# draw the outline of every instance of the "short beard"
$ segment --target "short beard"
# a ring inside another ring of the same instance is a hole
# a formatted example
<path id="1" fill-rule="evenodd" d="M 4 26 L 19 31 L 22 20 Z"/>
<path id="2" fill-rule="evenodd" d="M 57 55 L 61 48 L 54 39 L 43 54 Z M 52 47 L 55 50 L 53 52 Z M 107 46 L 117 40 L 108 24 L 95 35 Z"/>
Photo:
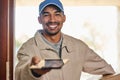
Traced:
<path id="1" fill-rule="evenodd" d="M 47 30 L 45 30 L 45 33 L 50 36 L 53 36 L 59 33 L 60 31 L 60 30 L 54 33 L 50 32 Z"/>

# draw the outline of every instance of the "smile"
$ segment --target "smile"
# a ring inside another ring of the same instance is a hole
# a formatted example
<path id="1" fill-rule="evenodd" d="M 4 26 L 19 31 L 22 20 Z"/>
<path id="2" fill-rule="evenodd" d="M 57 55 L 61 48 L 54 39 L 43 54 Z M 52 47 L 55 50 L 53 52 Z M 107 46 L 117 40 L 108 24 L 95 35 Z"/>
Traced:
<path id="1" fill-rule="evenodd" d="M 49 28 L 54 29 L 58 26 L 56 25 L 49 25 Z"/>
<path id="2" fill-rule="evenodd" d="M 59 24 L 60 23 L 54 22 L 56 23 L 49 23 L 47 24 L 48 28 L 52 29 L 56 29 Z"/>

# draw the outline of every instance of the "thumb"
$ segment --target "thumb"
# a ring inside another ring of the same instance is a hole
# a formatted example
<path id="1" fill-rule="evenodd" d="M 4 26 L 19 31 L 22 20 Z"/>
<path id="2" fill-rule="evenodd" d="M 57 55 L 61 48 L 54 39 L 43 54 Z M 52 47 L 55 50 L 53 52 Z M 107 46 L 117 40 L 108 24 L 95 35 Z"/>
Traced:
<path id="1" fill-rule="evenodd" d="M 36 65 L 37 64 L 40 62 L 40 58 L 36 56 L 35 55 L 32 59 L 32 64 Z"/>

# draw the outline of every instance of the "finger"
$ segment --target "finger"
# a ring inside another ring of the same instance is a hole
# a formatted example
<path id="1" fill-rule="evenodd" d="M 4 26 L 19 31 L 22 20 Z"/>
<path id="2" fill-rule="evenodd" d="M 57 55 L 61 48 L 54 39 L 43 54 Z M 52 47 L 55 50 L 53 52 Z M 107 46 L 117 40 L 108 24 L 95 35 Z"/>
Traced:
<path id="1" fill-rule="evenodd" d="M 40 58 L 36 56 L 32 58 L 32 62 L 34 65 L 39 63 L 40 62 Z"/>

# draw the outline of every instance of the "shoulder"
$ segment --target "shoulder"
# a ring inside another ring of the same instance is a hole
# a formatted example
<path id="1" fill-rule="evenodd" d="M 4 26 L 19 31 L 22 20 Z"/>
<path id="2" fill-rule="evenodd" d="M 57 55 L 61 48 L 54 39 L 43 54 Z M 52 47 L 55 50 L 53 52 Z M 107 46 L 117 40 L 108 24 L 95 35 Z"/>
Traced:
<path id="1" fill-rule="evenodd" d="M 32 47 L 36 45 L 35 42 L 34 37 L 31 38 L 22 44 L 22 45 L 18 51 L 18 53 L 29 51 L 30 51 L 34 48 Z"/>
<path id="2" fill-rule="evenodd" d="M 87 46 L 87 44 L 83 41 L 80 39 L 78 39 L 74 37 L 69 35 L 63 34 L 64 38 L 67 42 L 71 42 L 71 43 L 75 44 L 79 45 L 77 44 Z"/>
<path id="3" fill-rule="evenodd" d="M 29 47 L 31 47 L 33 45 L 37 45 L 37 43 L 36 38 L 37 40 L 40 36 L 39 31 L 37 31 L 34 36 L 30 38 L 25 42 L 24 42 L 22 46 Z"/>
<path id="4" fill-rule="evenodd" d="M 27 47 L 31 45 L 35 45 L 35 41 L 34 37 L 33 37 L 29 39 L 25 42 L 24 42 L 22 46 L 23 46 Z"/>

